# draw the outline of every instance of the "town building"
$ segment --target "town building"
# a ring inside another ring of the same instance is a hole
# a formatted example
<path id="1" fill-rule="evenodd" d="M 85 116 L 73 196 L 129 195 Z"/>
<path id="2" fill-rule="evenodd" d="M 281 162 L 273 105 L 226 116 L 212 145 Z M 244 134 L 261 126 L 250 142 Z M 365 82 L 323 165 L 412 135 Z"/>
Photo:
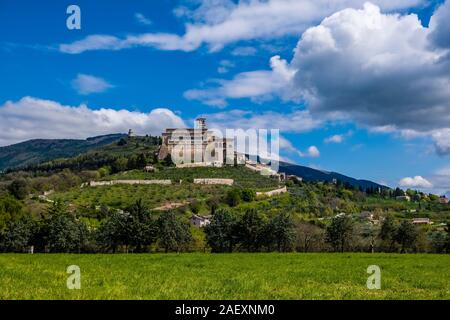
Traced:
<path id="1" fill-rule="evenodd" d="M 191 224 L 201 228 L 206 226 L 210 224 L 211 223 L 210 218 L 211 220 L 211 216 L 202 216 L 196 215 L 194 214 L 190 219 Z"/>
<path id="2" fill-rule="evenodd" d="M 406 196 L 398 196 L 397 195 L 396 200 L 409 202 L 411 199 L 409 196 L 405 195 Z"/>
<path id="3" fill-rule="evenodd" d="M 439 198 L 439 202 L 442 204 L 447 204 L 449 203 L 449 199 L 444 195 L 445 196 L 442 196 Z"/>
<path id="4" fill-rule="evenodd" d="M 412 222 L 414 224 L 426 224 L 428 225 L 434 223 L 432 222 L 431 222 L 429 218 L 414 218 Z"/>

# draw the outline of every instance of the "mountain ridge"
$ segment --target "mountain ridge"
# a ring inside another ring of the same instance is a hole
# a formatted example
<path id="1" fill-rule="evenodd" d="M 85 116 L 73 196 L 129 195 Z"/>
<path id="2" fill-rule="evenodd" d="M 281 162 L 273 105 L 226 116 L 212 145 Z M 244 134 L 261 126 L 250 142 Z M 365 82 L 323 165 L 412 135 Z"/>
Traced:
<path id="1" fill-rule="evenodd" d="M 113 143 L 125 137 L 127 134 L 110 134 L 83 139 L 33 139 L 4 147 L 0 147 L 0 171 L 8 169 L 16 169 L 61 158 L 71 158 Z M 313 182 L 332 182 L 335 180 L 341 183 L 365 190 L 382 188 L 389 188 L 380 184 L 364 179 L 356 179 L 339 173 L 320 170 L 296 164 L 279 161 L 279 171 L 291 175 L 295 175 L 301 177 L 306 181 Z M 262 160 L 258 156 L 258 161 Z"/>
<path id="2" fill-rule="evenodd" d="M 95 148 L 107 145 L 126 136 L 125 134 L 118 133 L 116 134 L 110 134 L 92 137 L 85 139 L 33 139 L 14 144 L 8 146 L 0 147 L 0 171 L 22 167 L 32 164 L 35 164 L 59 158 L 64 158 L 73 157 Z"/>

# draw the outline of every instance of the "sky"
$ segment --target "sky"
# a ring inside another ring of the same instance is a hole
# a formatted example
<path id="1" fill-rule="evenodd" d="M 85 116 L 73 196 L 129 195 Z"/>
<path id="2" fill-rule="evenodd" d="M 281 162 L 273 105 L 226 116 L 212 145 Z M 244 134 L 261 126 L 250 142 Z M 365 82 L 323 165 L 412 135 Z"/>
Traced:
<path id="1" fill-rule="evenodd" d="M 339 172 L 356 178 L 368 179 L 394 187 L 411 188 L 442 194 L 450 191 L 450 24 L 450 1 L 402 0 L 374 0 L 370 2 L 355 0 L 189 0 L 43 1 L 0 0 L 0 147 L 34 138 L 84 138 L 97 135 L 128 131 L 129 127 L 139 134 L 159 134 L 167 127 L 192 127 L 196 116 L 206 116 L 209 128 L 280 129 L 280 151 L 282 159 L 322 170 Z M 77 5 L 80 11 L 80 29 L 69 29 L 67 21 L 75 23 L 69 5 Z"/>

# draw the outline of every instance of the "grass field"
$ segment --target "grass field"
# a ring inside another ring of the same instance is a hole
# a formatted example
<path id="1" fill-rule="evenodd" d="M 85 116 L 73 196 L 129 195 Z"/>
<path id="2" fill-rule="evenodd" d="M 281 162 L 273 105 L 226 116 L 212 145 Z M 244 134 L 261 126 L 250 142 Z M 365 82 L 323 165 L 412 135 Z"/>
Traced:
<path id="1" fill-rule="evenodd" d="M 242 254 L 204 254 L 82 255 L 57 254 L 35 255 L 0 254 L 0 299 L 450 299 L 450 255 L 350 254 Z M 382 288 L 378 290 L 369 290 L 366 286 L 367 276 L 366 270 L 369 265 L 379 265 L 382 273 Z M 70 265 L 78 265 L 81 270 L 81 290 L 69 290 L 66 286 L 67 275 L 66 268 Z"/>

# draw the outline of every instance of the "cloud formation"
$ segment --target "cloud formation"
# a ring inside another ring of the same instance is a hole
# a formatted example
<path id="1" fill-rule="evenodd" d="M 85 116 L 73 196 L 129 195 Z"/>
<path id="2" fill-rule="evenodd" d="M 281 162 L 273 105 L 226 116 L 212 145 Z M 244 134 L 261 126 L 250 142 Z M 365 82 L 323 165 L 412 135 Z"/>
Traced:
<path id="1" fill-rule="evenodd" d="M 344 134 L 336 134 L 328 137 L 324 139 L 324 142 L 327 143 L 342 143 L 346 138 L 350 137 L 353 133 L 350 131 Z"/>
<path id="2" fill-rule="evenodd" d="M 130 128 L 139 134 L 160 134 L 166 127 L 185 127 L 183 120 L 169 109 L 163 108 L 152 109 L 149 113 L 133 112 L 123 109 L 117 110 L 104 108 L 96 110 L 92 109 L 85 105 L 75 106 L 62 105 L 58 102 L 30 97 L 24 97 L 18 101 L 8 101 L 0 106 L 0 147 L 31 139 L 44 138 L 67 138 L 71 139 L 78 138 L 82 139 L 92 136 L 114 133 L 126 133 Z"/>
<path id="3" fill-rule="evenodd" d="M 152 24 L 152 21 L 146 17 L 145 16 L 144 14 L 140 13 L 135 13 L 134 17 L 139 24 L 147 26 Z"/>
<path id="4" fill-rule="evenodd" d="M 324 119 L 351 121 L 376 132 L 396 132 L 405 137 L 427 136 L 433 139 L 438 153 L 442 155 L 450 154 L 450 47 L 449 40 L 450 0 L 439 7 L 431 18 L 429 27 L 424 27 L 416 15 L 412 14 L 403 15 L 382 13 L 379 7 L 367 2 L 362 9 L 344 9 L 326 18 L 317 26 L 308 28 L 302 35 L 296 47 L 293 59 L 289 64 L 278 56 L 271 59 L 272 70 L 258 70 L 237 74 L 232 80 L 217 80 L 218 87 L 191 90 L 185 93 L 187 98 L 210 102 L 219 102 L 223 106 L 227 104 L 227 99 L 248 98 L 254 100 L 280 97 L 284 100 L 304 101 L 312 116 Z M 274 59 L 281 67 L 274 66 Z"/>
<path id="5" fill-rule="evenodd" d="M 208 114 L 204 115 L 208 120 L 208 126 L 212 128 L 217 128 L 224 131 L 227 128 L 238 128 L 246 130 L 251 128 L 256 129 L 279 129 L 281 133 L 301 133 L 310 131 L 319 128 L 323 125 L 323 122 L 317 119 L 313 119 L 307 110 L 295 110 L 287 114 L 278 112 L 268 111 L 261 113 L 234 109 L 236 110 L 233 110 Z"/>
<path id="6" fill-rule="evenodd" d="M 399 186 L 409 188 L 432 188 L 433 186 L 431 182 L 421 176 L 417 176 L 413 177 L 406 177 L 400 180 L 399 182 Z"/>
<path id="7" fill-rule="evenodd" d="M 72 82 L 72 86 L 79 94 L 83 95 L 87 95 L 93 93 L 98 93 L 103 92 L 113 87 L 113 86 L 105 80 L 101 78 L 90 75 L 84 74 L 78 74 L 76 78 Z"/>
<path id="8" fill-rule="evenodd" d="M 91 35 L 81 40 L 72 43 L 60 45 L 60 51 L 67 53 L 76 54 L 91 50 L 117 50 L 139 46 L 151 47 L 163 50 L 173 50 L 192 51 L 197 49 L 205 43 L 211 52 L 222 49 L 225 45 L 245 40 L 270 39 L 292 35 L 298 35 L 308 27 L 334 12 L 349 7 L 360 7 L 366 0 L 242 0 L 237 3 L 230 0 L 202 0 L 199 5 L 193 8 L 185 6 L 175 9 L 175 14 L 179 17 L 187 20 L 185 27 L 185 33 L 181 35 L 166 33 L 151 33 L 132 35 L 121 38 L 109 35 Z M 423 0 L 374 0 L 373 2 L 386 10 L 393 10 L 413 7 L 423 3 Z"/>
<path id="9" fill-rule="evenodd" d="M 192 100 L 197 100 L 201 101 L 205 104 L 212 106 L 223 107 L 227 106 L 227 99 L 251 98 L 255 102 L 271 99 L 275 93 L 279 96 L 286 100 L 294 97 L 291 94 L 290 85 L 296 72 L 289 68 L 287 61 L 280 58 L 280 56 L 275 56 L 270 59 L 271 71 L 265 70 L 255 71 L 240 73 L 230 80 L 215 80 L 214 83 L 218 85 L 202 89 L 195 89 L 189 90 L 184 93 L 185 98 Z"/>

